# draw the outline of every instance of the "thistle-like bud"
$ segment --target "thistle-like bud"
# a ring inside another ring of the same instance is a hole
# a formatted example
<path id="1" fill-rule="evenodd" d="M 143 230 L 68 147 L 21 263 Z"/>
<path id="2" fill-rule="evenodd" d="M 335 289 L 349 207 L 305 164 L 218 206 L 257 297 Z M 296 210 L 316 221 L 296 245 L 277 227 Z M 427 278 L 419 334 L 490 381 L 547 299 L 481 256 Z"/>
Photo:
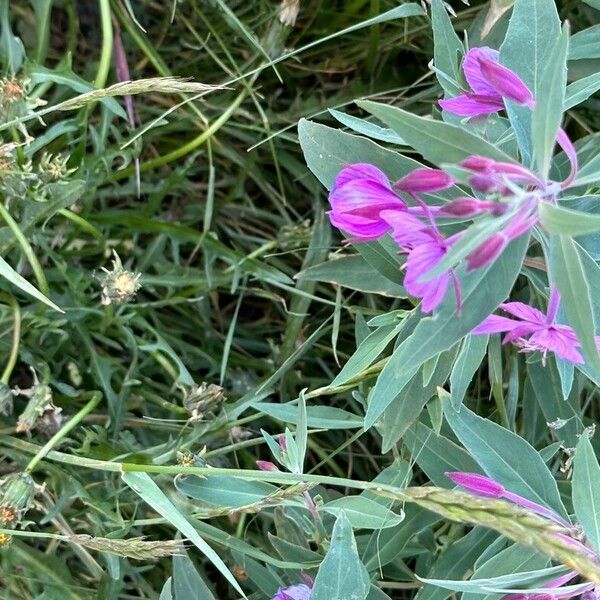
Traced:
<path id="1" fill-rule="evenodd" d="M 69 157 L 65 155 L 59 154 L 55 156 L 45 152 L 39 162 L 38 169 L 41 183 L 58 182 L 77 169 L 68 169 L 67 164 Z"/>
<path id="2" fill-rule="evenodd" d="M 25 99 L 27 94 L 26 88 L 28 82 L 25 80 L 21 80 L 10 78 L 4 78 L 0 80 L 0 102 L 4 105 L 8 105 L 13 104 Z"/>
<path id="3" fill-rule="evenodd" d="M 203 457 L 206 451 L 206 447 L 199 453 L 195 453 L 190 451 L 178 452 L 177 455 L 177 460 L 180 465 L 187 467 L 206 467 L 207 465 L 206 461 Z"/>
<path id="4" fill-rule="evenodd" d="M 205 414 L 216 411 L 225 398 L 225 390 L 219 385 L 203 382 L 199 385 L 195 384 L 185 390 L 183 401 L 183 406 L 190 414 L 193 420 L 201 420 Z"/>
<path id="5" fill-rule="evenodd" d="M 124 269 L 120 258 L 117 253 L 113 250 L 113 264 L 112 271 L 102 267 L 105 275 L 100 278 L 102 284 L 101 301 L 102 305 L 109 305 L 113 304 L 118 305 L 126 303 L 133 299 L 134 296 L 141 286 L 140 280 L 141 274 L 129 271 Z"/>
<path id="6" fill-rule="evenodd" d="M 35 493 L 35 484 L 33 480 L 29 475 L 22 473 L 13 473 L 0 480 L 0 526 L 4 528 L 12 528 L 16 525 L 31 506 Z"/>
<path id="7" fill-rule="evenodd" d="M 34 371 L 33 376 L 34 380 L 31 388 L 23 390 L 17 388 L 13 389 L 13 394 L 23 396 L 29 397 L 29 400 L 24 410 L 19 417 L 16 428 L 17 433 L 29 431 L 46 412 L 60 413 L 61 409 L 55 406 L 53 403 L 52 391 L 48 385 L 39 381 Z"/>

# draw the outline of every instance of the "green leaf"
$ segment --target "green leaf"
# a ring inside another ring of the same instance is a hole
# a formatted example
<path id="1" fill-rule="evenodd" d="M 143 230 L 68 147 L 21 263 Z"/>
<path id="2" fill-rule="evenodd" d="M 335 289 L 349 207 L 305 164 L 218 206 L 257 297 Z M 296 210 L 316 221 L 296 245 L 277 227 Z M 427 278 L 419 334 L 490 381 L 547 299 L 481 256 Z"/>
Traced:
<path id="1" fill-rule="evenodd" d="M 418 371 L 406 384 L 400 388 L 385 410 L 380 428 L 382 432 L 382 452 L 387 453 L 405 433 L 408 428 L 417 420 L 424 406 L 436 393 L 437 387 L 444 384 L 449 374 L 456 356 L 458 345 L 437 357 L 435 369 L 428 383 L 424 384 L 422 370 Z M 376 388 L 369 397 L 370 404 L 385 403 L 387 399 L 380 402 L 376 397 Z"/>
<path id="2" fill-rule="evenodd" d="M 348 496 L 346 497 L 337 499 L 327 503 L 320 509 L 334 515 L 339 515 L 342 510 L 353 528 L 360 529 L 383 529 L 395 526 L 403 520 L 403 516 L 397 514 L 388 508 L 367 497 L 361 496 Z"/>
<path id="3" fill-rule="evenodd" d="M 586 431 L 580 437 L 575 454 L 572 487 L 573 504 L 576 516 L 583 529 L 584 534 L 596 551 L 600 550 L 600 468 L 590 441 Z"/>
<path id="4" fill-rule="evenodd" d="M 341 511 L 334 526 L 329 548 L 316 576 L 311 595 L 311 600 L 365 600 L 369 592 L 370 580 L 367 570 L 360 560 L 350 522 L 344 512 Z"/>
<path id="5" fill-rule="evenodd" d="M 561 293 L 562 305 L 567 316 L 569 323 L 573 328 L 581 345 L 582 353 L 587 363 L 596 370 L 600 370 L 600 357 L 597 350 L 595 338 L 596 326 L 594 311 L 594 305 L 580 254 L 580 248 L 571 237 L 564 235 L 552 235 L 550 241 L 549 265 L 551 275 Z"/>
<path id="6" fill-rule="evenodd" d="M 373 395 L 376 401 L 369 404 L 365 421 L 365 428 L 371 427 L 380 417 L 397 394 L 423 363 L 440 352 L 449 349 L 492 313 L 509 294 L 519 273 L 528 241 L 527 236 L 523 236 L 510 244 L 499 259 L 484 268 L 468 273 L 461 269 L 458 274 L 462 284 L 462 309 L 460 317 L 456 313 L 455 299 L 450 292 L 440 307 L 434 315 L 423 317 L 412 334 L 397 347 L 378 378 Z"/>
<path id="7" fill-rule="evenodd" d="M 302 271 L 296 275 L 296 279 L 303 280 L 325 282 L 355 290 L 391 297 L 406 297 L 407 293 L 403 287 L 376 271 L 361 255 L 347 256 L 319 264 Z M 395 261 L 392 265 L 394 276 L 398 277 L 398 266 Z"/>
<path id="8" fill-rule="evenodd" d="M 600 10 L 600 0 L 583 0 L 585 3 L 597 10 Z"/>
<path id="9" fill-rule="evenodd" d="M 467 581 L 459 580 L 431 579 L 421 578 L 423 582 L 443 587 L 446 589 L 458 592 L 469 592 L 479 594 L 487 594 L 499 591 L 510 593 L 513 588 L 522 588 L 524 584 L 533 583 L 543 584 L 549 581 L 551 578 L 565 573 L 565 567 L 561 565 L 532 571 L 528 571 L 507 575 L 486 578 L 472 579 Z"/>
<path id="10" fill-rule="evenodd" d="M 445 475 L 445 472 L 457 471 L 472 472 L 481 472 L 480 467 L 470 455 L 462 448 L 446 437 L 440 435 L 422 423 L 418 422 L 410 427 L 405 434 L 403 440 L 405 446 L 411 456 L 435 486 L 450 488 L 455 486 Z"/>
<path id="11" fill-rule="evenodd" d="M 548 232 L 558 234 L 562 234 L 568 236 L 578 236 L 593 233 L 600 231 L 600 214 L 596 214 L 573 210 L 565 207 L 551 204 L 547 202 L 542 202 L 539 207 L 539 212 L 541 223 Z"/>
<path id="12" fill-rule="evenodd" d="M 9 0 L 0 0 L 0 57 L 3 63 L 5 72 L 11 75 L 15 75 L 21 67 L 25 58 L 25 50 L 21 39 L 15 36 L 11 27 L 9 12 Z"/>
<path id="13" fill-rule="evenodd" d="M 540 88 L 540 83 L 547 63 L 545 59 L 551 55 L 560 36 L 560 22 L 554 0 L 516 0 L 505 38 L 500 50 L 501 63 L 516 72 L 534 93 Z M 531 123 L 532 119 L 531 111 L 527 108 L 508 103 L 508 114 L 515 131 L 520 148 L 527 160 L 531 160 L 533 152 Z"/>
<path id="14" fill-rule="evenodd" d="M 242 597 L 247 598 L 233 575 L 219 556 L 200 536 L 184 515 L 182 515 L 146 472 L 126 472 L 121 475 L 123 481 L 158 513 L 174 526 L 204 554 Z"/>
<path id="15" fill-rule="evenodd" d="M 456 579 L 463 579 L 466 574 L 471 571 L 475 562 L 497 537 L 495 532 L 476 527 L 459 540 L 449 544 L 434 563 L 427 575 L 430 580 L 441 577 Z M 452 594 L 443 588 L 426 584 L 417 593 L 414 600 L 444 600 Z"/>
<path id="16" fill-rule="evenodd" d="M 362 427 L 363 419 L 358 416 L 345 410 L 330 406 L 323 405 L 319 406 L 311 406 L 307 407 L 307 422 L 309 427 L 323 429 L 350 429 Z M 282 404 L 277 403 L 257 402 L 252 404 L 252 407 L 259 411 L 269 415 L 276 419 L 286 423 L 296 423 L 298 411 L 297 406 L 295 402 Z"/>
<path id="17" fill-rule="evenodd" d="M 259 502 L 268 496 L 276 492 L 278 488 L 268 483 L 259 481 L 249 481 L 228 476 L 215 476 L 204 478 L 196 476 L 188 476 L 178 477 L 175 482 L 178 491 L 198 501 L 218 507 L 238 508 Z"/>
<path id="18" fill-rule="evenodd" d="M 600 24 L 598 24 L 583 30 L 573 35 L 570 41 L 569 60 L 588 59 L 600 58 Z M 595 0 L 600 5 L 600 0 Z"/>
<path id="19" fill-rule="evenodd" d="M 165 582 L 161 591 L 159 598 L 159 600 L 173 600 L 172 583 L 172 577 L 169 577 Z"/>
<path id="20" fill-rule="evenodd" d="M 390 127 L 427 160 L 437 165 L 444 163 L 457 163 L 471 155 L 482 155 L 499 161 L 514 162 L 513 158 L 509 156 L 490 143 L 458 126 L 443 122 L 418 116 L 393 106 L 367 101 L 357 101 L 358 105 L 381 120 Z"/>
<path id="21" fill-rule="evenodd" d="M 565 99 L 565 92 L 567 76 L 567 58 L 569 39 L 569 26 L 565 23 L 560 38 L 552 45 L 552 50 L 547 57 L 543 57 L 544 67 L 541 76 L 537 79 L 535 91 L 536 104 L 532 120 L 532 133 L 534 156 L 539 175 L 546 181 L 549 172 L 557 134 L 562 121 Z"/>
<path id="22" fill-rule="evenodd" d="M 464 53 L 464 46 L 455 31 L 445 6 L 442 0 L 432 0 L 431 5 L 431 16 L 434 40 L 434 65 L 437 71 L 441 71 L 456 82 L 455 86 L 447 78 L 438 76 L 438 81 L 448 96 L 455 96 L 461 92 L 460 83 L 463 79 L 460 69 L 460 63 Z"/>
<path id="23" fill-rule="evenodd" d="M 351 129 L 357 133 L 376 140 L 398 145 L 406 145 L 403 139 L 390 129 L 382 127 L 364 119 L 350 115 L 334 109 L 329 109 L 329 113 L 339 122 L 343 125 Z"/>
<path id="24" fill-rule="evenodd" d="M 196 600 L 215 600 L 215 598 L 205 582 L 194 567 L 194 565 L 187 555 L 173 556 L 173 585 L 175 600 L 189 600 L 193 598 Z"/>
<path id="25" fill-rule="evenodd" d="M 399 333 L 403 326 L 403 322 L 381 326 L 370 333 L 363 341 L 332 382 L 331 386 L 340 386 L 349 381 L 371 365 L 390 343 Z"/>
<path id="26" fill-rule="evenodd" d="M 568 85 L 566 89 L 564 109 L 565 111 L 585 101 L 586 100 L 600 89 L 600 73 L 594 73 Z"/>
<path id="27" fill-rule="evenodd" d="M 42 302 L 60 313 L 64 313 L 64 311 L 55 304 L 18 273 L 0 256 L 0 276 L 8 280 L 9 282 L 37 300 Z"/>
<path id="28" fill-rule="evenodd" d="M 486 353 L 489 337 L 486 335 L 470 335 L 464 338 L 460 351 L 451 373 L 450 378 L 451 402 L 454 409 L 459 410 L 472 379 L 484 358 Z"/>
<path id="29" fill-rule="evenodd" d="M 488 476 L 499 482 L 510 491 L 547 506 L 566 518 L 566 513 L 558 491 L 557 483 L 537 451 L 523 438 L 493 422 L 478 416 L 463 406 L 458 413 L 448 403 L 444 407 L 445 416 L 450 426 L 462 444 L 482 467 Z"/>

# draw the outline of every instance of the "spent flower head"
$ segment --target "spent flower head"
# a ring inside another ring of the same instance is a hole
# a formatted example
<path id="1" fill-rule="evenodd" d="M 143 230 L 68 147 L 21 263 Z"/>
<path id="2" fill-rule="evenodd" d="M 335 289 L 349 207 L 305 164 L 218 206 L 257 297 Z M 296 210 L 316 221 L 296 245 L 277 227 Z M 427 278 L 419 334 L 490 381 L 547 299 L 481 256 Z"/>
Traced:
<path id="1" fill-rule="evenodd" d="M 99 277 L 102 286 L 101 295 L 101 303 L 104 305 L 118 305 L 126 303 L 132 300 L 141 286 L 140 279 L 142 273 L 137 273 L 124 269 L 120 258 L 114 249 L 113 254 L 112 269 L 101 268 L 105 274 Z"/>

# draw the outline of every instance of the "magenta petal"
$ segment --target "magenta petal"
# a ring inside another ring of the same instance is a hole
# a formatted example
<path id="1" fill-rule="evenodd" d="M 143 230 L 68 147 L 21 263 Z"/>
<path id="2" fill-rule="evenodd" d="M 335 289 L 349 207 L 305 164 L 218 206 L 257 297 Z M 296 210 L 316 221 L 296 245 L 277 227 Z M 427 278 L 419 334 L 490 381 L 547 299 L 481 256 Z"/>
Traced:
<path id="1" fill-rule="evenodd" d="M 499 111 L 504 108 L 504 104 L 501 99 L 495 96 L 486 96 L 471 94 L 464 94 L 451 98 L 437 101 L 443 110 L 460 116 L 469 117 L 474 117 L 491 114 Z"/>
<path id="2" fill-rule="evenodd" d="M 569 160 L 571 168 L 568 177 L 562 182 L 561 187 L 564 189 L 570 186 L 577 176 L 578 170 L 578 159 L 576 150 L 566 132 L 560 127 L 557 136 L 557 142 L 566 155 Z"/>
<path id="3" fill-rule="evenodd" d="M 469 491 L 480 495 L 499 498 L 503 496 L 505 489 L 502 485 L 490 478 L 479 474 L 466 472 L 446 472 L 445 475 L 455 484 Z"/>
<path id="4" fill-rule="evenodd" d="M 487 47 L 471 48 L 466 54 L 462 66 L 465 77 L 470 87 L 475 94 L 490 96 L 497 96 L 498 94 L 496 90 L 487 80 L 484 76 L 481 70 L 480 61 L 482 59 L 490 60 L 497 63 L 499 62 L 499 51 Z"/>
<path id="5" fill-rule="evenodd" d="M 471 334 L 489 334 L 500 333 L 510 331 L 519 325 L 519 322 L 508 318 L 496 315 L 489 315 L 485 320 L 472 330 Z"/>
<path id="6" fill-rule="evenodd" d="M 522 320 L 541 325 L 545 325 L 546 317 L 541 311 L 529 305 L 519 302 L 508 302 L 500 305 L 500 308 L 506 312 Z"/>
<path id="7" fill-rule="evenodd" d="M 579 343 L 574 332 L 570 327 L 563 325 L 554 325 L 546 329 L 540 330 L 532 334 L 529 340 L 530 346 L 543 352 L 548 351 L 552 352 L 557 356 L 562 359 L 575 364 L 583 364 L 584 360 L 578 349 Z"/>
<path id="8" fill-rule="evenodd" d="M 367 222 L 364 218 L 341 214 L 341 216 L 330 211 L 329 216 L 331 224 L 351 236 L 354 241 L 368 241 L 378 239 L 387 233 L 390 228 L 384 221 Z"/>
<path id="9" fill-rule="evenodd" d="M 307 585 L 303 584 L 296 585 L 290 586 L 284 588 L 280 588 L 277 593 L 272 600 L 310 600 L 311 589 Z"/>
<path id="10" fill-rule="evenodd" d="M 422 299 L 421 311 L 427 314 L 435 309 L 442 301 L 446 293 L 450 279 L 449 273 L 445 272 L 427 281 L 421 281 L 422 277 L 434 268 L 446 253 L 446 249 L 440 246 L 438 241 L 433 239 L 428 243 L 418 245 L 410 252 L 406 262 L 406 275 L 404 281 L 404 288 L 412 295 Z"/>
<path id="11" fill-rule="evenodd" d="M 379 183 L 383 186 L 390 188 L 390 183 L 388 177 L 380 169 L 369 163 L 355 163 L 345 167 L 338 173 L 332 190 L 350 181 L 357 179 L 370 179 Z"/>
<path id="12" fill-rule="evenodd" d="M 513 71 L 488 58 L 481 57 L 479 61 L 482 75 L 495 90 L 497 94 L 518 104 L 528 106 L 530 109 L 534 107 L 534 98 L 532 93 L 520 77 Z"/>
<path id="13" fill-rule="evenodd" d="M 405 202 L 389 188 L 374 180 L 362 179 L 355 179 L 336 187 L 329 195 L 329 201 L 332 208 L 335 212 L 351 212 L 355 214 L 370 217 L 377 216 L 381 210 L 406 208 Z"/>
<path id="14" fill-rule="evenodd" d="M 380 213 L 380 218 L 388 224 L 392 229 L 392 236 L 396 243 L 402 248 L 406 250 L 411 250 L 418 245 L 430 243 L 433 239 L 430 227 L 408 212 L 385 210 Z"/>

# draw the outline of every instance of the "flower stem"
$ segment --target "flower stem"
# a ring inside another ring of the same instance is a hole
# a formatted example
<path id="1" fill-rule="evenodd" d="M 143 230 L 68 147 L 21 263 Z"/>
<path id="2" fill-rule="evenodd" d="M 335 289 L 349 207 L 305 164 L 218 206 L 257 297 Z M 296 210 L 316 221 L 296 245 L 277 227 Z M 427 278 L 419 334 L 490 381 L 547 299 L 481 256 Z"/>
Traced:
<path id="1" fill-rule="evenodd" d="M 41 448 L 37 452 L 25 468 L 24 472 L 30 474 L 44 457 L 46 457 L 53 447 L 57 444 L 72 430 L 98 405 L 102 398 L 101 392 L 92 392 L 91 397 L 87 404 L 76 414 Z"/>
<path id="2" fill-rule="evenodd" d="M 8 385 L 11 376 L 17 360 L 18 356 L 20 342 L 21 328 L 21 312 L 20 307 L 16 299 L 8 294 L 1 294 L 0 299 L 4 300 L 12 307 L 14 321 L 13 330 L 13 336 L 10 354 L 6 365 L 0 379 L 1 382 Z"/>

